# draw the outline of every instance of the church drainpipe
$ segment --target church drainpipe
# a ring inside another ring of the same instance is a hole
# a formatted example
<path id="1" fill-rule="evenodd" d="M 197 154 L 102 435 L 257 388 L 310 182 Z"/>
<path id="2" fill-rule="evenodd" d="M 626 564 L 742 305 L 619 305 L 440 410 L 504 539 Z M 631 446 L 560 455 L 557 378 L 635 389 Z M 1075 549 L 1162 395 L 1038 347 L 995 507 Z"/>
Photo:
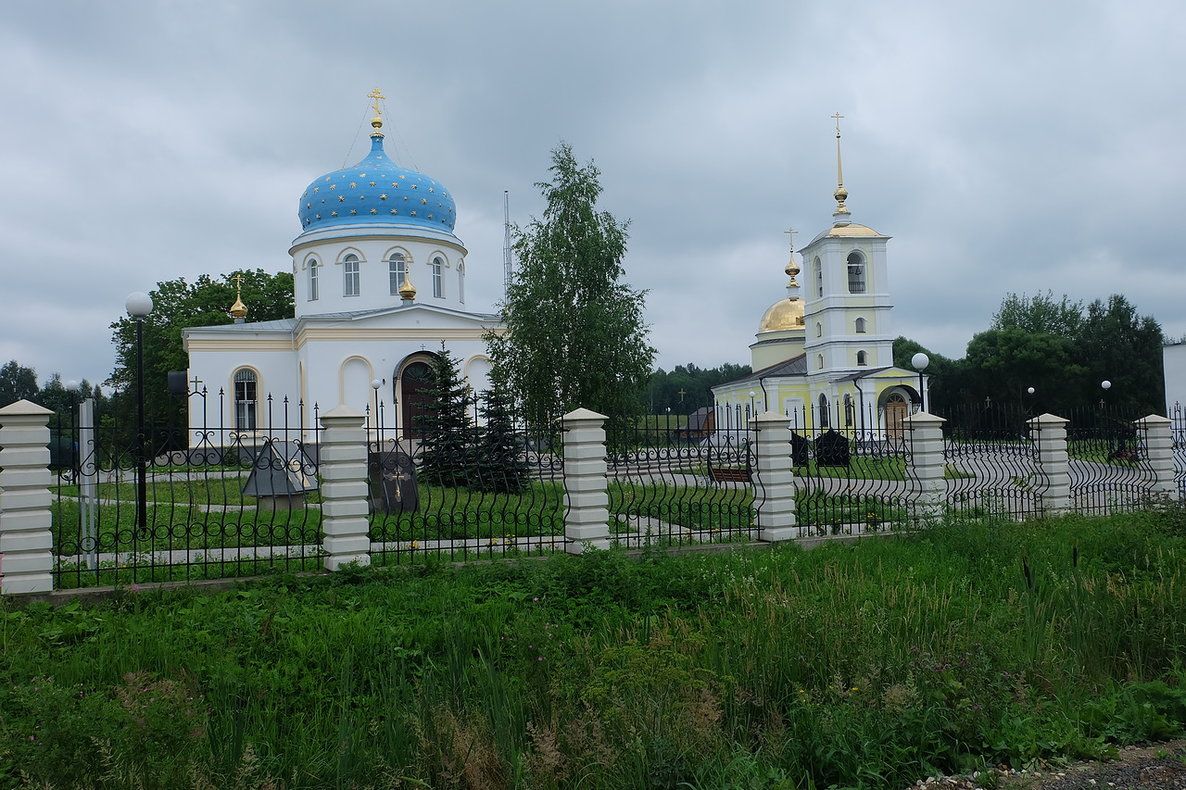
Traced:
<path id="1" fill-rule="evenodd" d="M 767 411 L 773 411 L 764 382 L 764 378 L 760 377 L 758 382 L 763 393 L 763 402 Z"/>
<path id="2" fill-rule="evenodd" d="M 859 379 L 854 379 L 853 381 L 854 385 L 858 391 L 858 405 L 860 417 L 859 421 L 861 433 L 865 433 L 864 407 L 863 392 L 859 383 Z"/>

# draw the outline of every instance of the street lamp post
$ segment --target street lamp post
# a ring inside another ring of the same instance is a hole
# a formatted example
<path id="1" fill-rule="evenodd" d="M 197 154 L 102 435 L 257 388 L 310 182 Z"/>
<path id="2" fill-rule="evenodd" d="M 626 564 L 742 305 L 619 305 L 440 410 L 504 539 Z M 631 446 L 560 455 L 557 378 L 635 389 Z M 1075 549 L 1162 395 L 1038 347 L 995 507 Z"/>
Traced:
<path id="1" fill-rule="evenodd" d="M 926 412 L 923 372 L 929 364 L 929 356 L 921 351 L 914 354 L 911 359 L 911 363 L 913 368 L 918 371 L 919 383 L 920 410 Z"/>
<path id="2" fill-rule="evenodd" d="M 147 436 L 145 424 L 144 375 L 143 364 L 143 322 L 153 309 L 152 299 L 144 292 L 134 292 L 127 297 L 125 305 L 127 312 L 135 320 L 136 334 L 136 392 L 137 414 L 137 528 L 142 532 L 147 529 L 147 489 L 146 476 L 147 454 Z"/>

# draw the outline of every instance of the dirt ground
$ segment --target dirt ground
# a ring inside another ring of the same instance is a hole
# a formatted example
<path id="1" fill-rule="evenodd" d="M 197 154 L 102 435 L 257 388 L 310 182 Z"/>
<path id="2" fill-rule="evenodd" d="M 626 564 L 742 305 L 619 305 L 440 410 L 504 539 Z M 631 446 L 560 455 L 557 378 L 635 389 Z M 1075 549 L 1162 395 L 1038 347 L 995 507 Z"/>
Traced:
<path id="1" fill-rule="evenodd" d="M 1008 790 L 1186 790 L 1186 741 L 1175 741 L 1155 745 L 1121 750 L 1116 760 L 1105 762 L 1086 762 L 1063 767 L 1044 767 L 1029 771 L 996 771 L 983 775 L 930 778 L 916 783 L 912 788 L 931 790 L 971 790 L 975 788 L 998 788 Z"/>

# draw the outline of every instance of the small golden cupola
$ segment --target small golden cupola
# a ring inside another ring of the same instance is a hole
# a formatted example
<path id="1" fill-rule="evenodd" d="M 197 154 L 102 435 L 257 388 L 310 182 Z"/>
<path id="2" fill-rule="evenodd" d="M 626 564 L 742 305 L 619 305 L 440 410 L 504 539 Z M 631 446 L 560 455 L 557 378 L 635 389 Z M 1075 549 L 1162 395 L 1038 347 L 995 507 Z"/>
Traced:
<path id="1" fill-rule="evenodd" d="M 236 323 L 243 323 L 248 315 L 248 309 L 241 299 L 241 283 L 243 278 L 241 274 L 237 274 L 232 278 L 235 282 L 236 286 L 236 300 L 229 310 L 230 315 L 234 318 Z"/>
<path id="2" fill-rule="evenodd" d="M 414 301 L 417 291 L 412 283 L 407 272 L 405 272 L 400 286 L 398 292 L 402 300 L 409 302 Z"/>
<path id="3" fill-rule="evenodd" d="M 799 295 L 799 283 L 796 276 L 802 271 L 795 258 L 793 237 L 796 232 L 792 229 L 785 232 L 791 239 L 788 261 L 784 270 L 789 279 L 786 284 L 787 296 L 771 305 L 763 315 L 759 325 L 758 333 L 794 330 L 802 330 L 804 326 L 804 304 Z"/>

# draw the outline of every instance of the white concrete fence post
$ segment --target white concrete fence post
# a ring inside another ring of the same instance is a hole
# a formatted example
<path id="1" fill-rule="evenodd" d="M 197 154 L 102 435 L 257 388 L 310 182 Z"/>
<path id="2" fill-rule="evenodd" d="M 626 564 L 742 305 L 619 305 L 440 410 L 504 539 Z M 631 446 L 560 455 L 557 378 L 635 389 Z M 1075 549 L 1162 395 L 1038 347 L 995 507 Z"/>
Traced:
<path id="1" fill-rule="evenodd" d="M 1135 421 L 1142 450 L 1154 476 L 1153 487 L 1153 496 L 1162 499 L 1175 499 L 1178 494 L 1178 486 L 1175 477 L 1175 466 L 1173 448 L 1172 423 L 1168 418 L 1157 415 L 1150 415 Z"/>
<path id="2" fill-rule="evenodd" d="M 913 515 L 921 521 L 930 522 L 940 519 L 944 515 L 946 502 L 946 487 L 945 476 L 946 466 L 942 428 L 945 419 L 926 412 L 918 412 L 903 419 L 908 431 L 909 453 L 907 480 L 918 484 L 919 488 Z"/>
<path id="3" fill-rule="evenodd" d="M 48 422 L 52 411 L 25 399 L 0 408 L 0 539 L 0 593 L 11 594 L 51 592 L 53 588 L 51 482 Z"/>
<path id="4" fill-rule="evenodd" d="M 756 433 L 754 494 L 756 503 L 758 534 L 759 540 L 771 542 L 783 541 L 800 537 L 797 525 L 790 417 L 772 411 L 768 411 L 757 416 L 753 421 Z"/>
<path id="5" fill-rule="evenodd" d="M 564 475 L 567 509 L 565 517 L 566 550 L 570 553 L 581 553 L 589 548 L 604 549 L 609 547 L 609 518 L 608 473 L 606 450 L 605 416 L 584 408 L 578 408 L 562 417 Z"/>
<path id="6" fill-rule="evenodd" d="M 1043 515 L 1061 515 L 1072 509 L 1067 436 L 1068 419 L 1045 413 L 1026 421 L 1037 447 L 1037 472 L 1044 485 L 1040 493 L 1040 508 Z"/>
<path id="7" fill-rule="evenodd" d="M 325 552 L 324 567 L 333 572 L 350 562 L 365 566 L 370 564 L 370 552 L 367 468 L 367 439 L 364 427 L 365 415 L 342 404 L 319 417 L 324 430 L 320 439 L 318 463 L 321 479 L 323 547 Z"/>

